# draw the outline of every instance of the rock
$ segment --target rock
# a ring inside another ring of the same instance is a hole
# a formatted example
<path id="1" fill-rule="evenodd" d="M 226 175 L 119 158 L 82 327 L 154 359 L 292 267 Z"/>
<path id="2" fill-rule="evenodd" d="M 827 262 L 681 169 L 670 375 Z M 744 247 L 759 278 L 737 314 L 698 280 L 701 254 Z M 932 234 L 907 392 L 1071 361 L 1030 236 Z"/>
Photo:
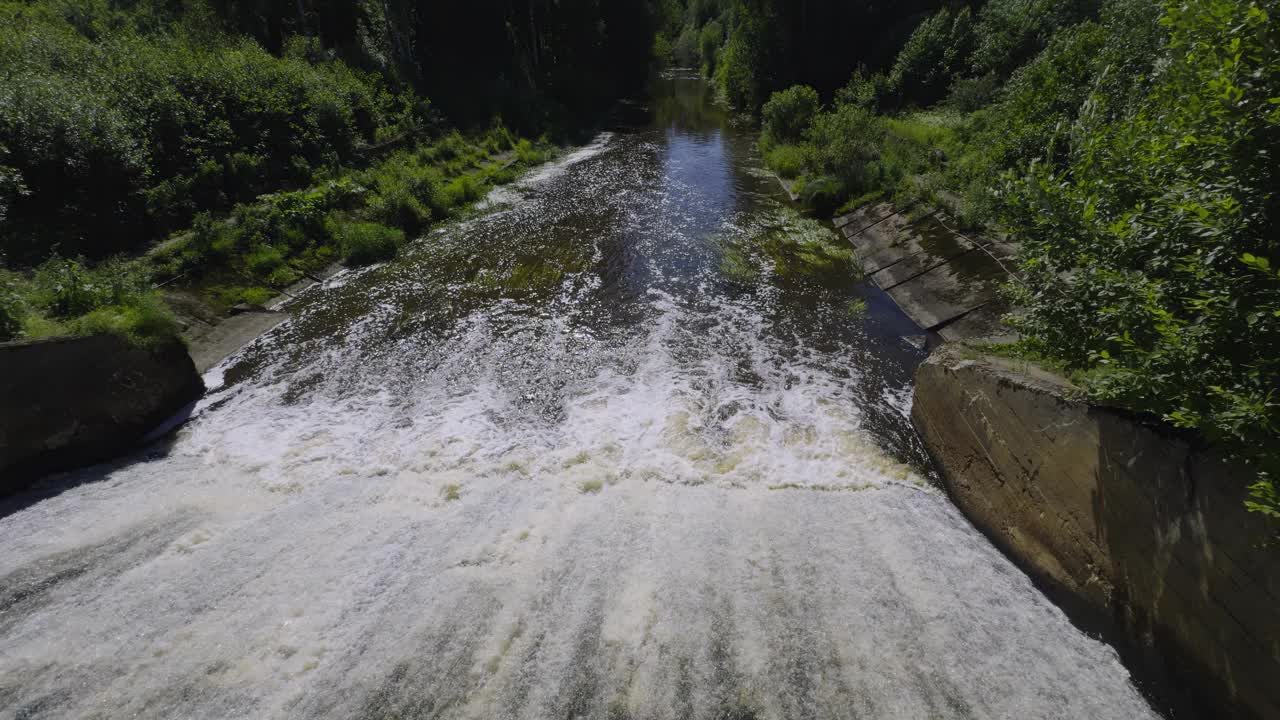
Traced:
<path id="1" fill-rule="evenodd" d="M 0 494 L 16 491 L 43 474 L 101 461 L 129 450 L 169 418 L 200 397 L 205 388 L 184 345 L 176 339 L 148 348 L 139 347 L 116 335 L 99 335 L 80 338 L 63 338 L 31 342 L 0 344 Z"/>
<path id="2" fill-rule="evenodd" d="M 1186 690 L 1191 703 L 1215 717 L 1280 717 L 1280 568 L 1275 550 L 1259 547 L 1274 529 L 1242 506 L 1250 474 L 1163 428 L 1083 401 L 1068 381 L 1021 363 L 972 356 L 972 352 L 948 344 L 918 369 L 912 415 L 953 499 L 966 515 L 1029 573 L 1058 593 L 1078 619 L 1117 636 L 1134 669 Z"/>

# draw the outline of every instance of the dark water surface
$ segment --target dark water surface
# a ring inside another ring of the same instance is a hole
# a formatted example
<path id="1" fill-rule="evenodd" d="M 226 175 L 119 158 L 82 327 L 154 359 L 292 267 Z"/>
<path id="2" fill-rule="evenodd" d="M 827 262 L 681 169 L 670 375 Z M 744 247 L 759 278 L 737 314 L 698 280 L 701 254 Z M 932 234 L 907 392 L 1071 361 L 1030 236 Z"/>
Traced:
<path id="1" fill-rule="evenodd" d="M 1153 718 L 1111 649 L 1079 632 L 931 486 L 908 414 L 910 371 L 923 355 L 907 338 L 920 332 L 878 294 L 859 285 L 848 248 L 830 230 L 789 210 L 760 166 L 750 133 L 734 129 L 695 77 L 659 81 L 648 106 L 623 108 L 612 132 L 493 195 L 483 213 L 433 232 L 394 263 L 340 276 L 294 304 L 295 318 L 209 374 L 215 389 L 165 452 L 83 474 L 93 479 L 0 520 L 0 717 L 653 718 Z"/>

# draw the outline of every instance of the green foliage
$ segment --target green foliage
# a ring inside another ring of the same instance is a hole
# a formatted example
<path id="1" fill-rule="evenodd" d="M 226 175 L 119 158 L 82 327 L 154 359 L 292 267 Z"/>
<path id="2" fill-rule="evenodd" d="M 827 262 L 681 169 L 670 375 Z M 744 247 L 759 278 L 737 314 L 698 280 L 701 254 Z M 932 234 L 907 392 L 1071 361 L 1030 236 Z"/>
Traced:
<path id="1" fill-rule="evenodd" d="M 1091 372 L 1088 389 L 1099 398 L 1156 413 L 1177 426 L 1193 429 L 1251 463 L 1258 473 L 1251 508 L 1280 517 L 1275 484 L 1280 467 L 1280 406 L 1275 397 L 1280 369 L 1280 257 L 1276 245 L 1280 171 L 1275 161 L 1280 145 L 1280 5 L 1277 1 L 1210 0 L 1194 4 L 1167 3 L 1161 23 L 1170 36 L 1168 62 L 1155 77 L 1153 87 L 1131 116 L 1115 118 L 1104 95 L 1092 94 L 1073 131 L 1069 165 L 1061 169 L 1042 163 L 1009 187 L 1007 221 L 1022 242 L 1025 285 L 1017 294 L 1024 311 L 1018 324 L 1040 352 Z"/>
<path id="2" fill-rule="evenodd" d="M 982 6 L 974 31 L 976 44 L 972 61 L 972 72 L 975 76 L 990 73 L 1005 77 L 1040 51 L 1057 30 L 1097 15 L 1100 0 L 990 0 Z"/>
<path id="3" fill-rule="evenodd" d="M 479 201 L 486 193 L 487 189 L 482 182 L 473 175 L 464 175 L 454 179 L 445 187 L 444 192 L 447 204 L 451 207 L 456 207 Z"/>
<path id="4" fill-rule="evenodd" d="M 177 321 L 158 295 L 151 293 L 131 298 L 128 302 L 98 307 L 71 321 L 68 326 L 73 334 L 87 335 L 106 333 L 121 335 L 139 344 L 146 344 L 160 339 L 177 337 L 180 329 Z"/>
<path id="5" fill-rule="evenodd" d="M 804 171 L 806 156 L 806 149 L 797 145 L 777 145 L 770 148 L 765 154 L 765 164 L 780 176 L 789 179 L 798 177 Z"/>
<path id="6" fill-rule="evenodd" d="M 96 4 L 88 4 L 85 16 L 64 17 L 52 2 L 0 3 L 0 62 L 7 76 L 0 88 L 0 164 L 15 172 L 24 192 L 5 194 L 9 218 L 0 236 L 12 259 L 34 261 L 46 256 L 55 242 L 68 251 L 99 257 L 140 246 L 159 233 L 182 226 L 200 209 L 224 209 L 275 186 L 310 182 L 315 171 L 354 158 L 357 151 L 391 126 L 409 127 L 418 122 L 408 99 L 391 95 L 375 76 L 362 74 L 335 60 L 272 56 L 256 43 L 206 30 L 198 39 L 168 32 L 143 33 Z"/>
<path id="7" fill-rule="evenodd" d="M 442 172 L 433 165 L 420 162 L 412 153 L 400 151 L 378 166 L 362 174 L 359 181 L 372 190 L 367 212 L 376 221 L 402 229 L 409 233 L 415 233 L 426 227 L 431 221 L 447 217 L 449 201 L 445 194 Z"/>
<path id="8" fill-rule="evenodd" d="M 405 241 L 404 231 L 376 223 L 364 222 L 336 223 L 333 232 L 345 261 L 353 265 L 365 265 L 388 260 L 395 256 L 399 248 Z"/>
<path id="9" fill-rule="evenodd" d="M 888 76 L 889 83 L 906 103 L 924 106 L 931 105 L 942 97 L 956 77 L 966 70 L 975 42 L 972 16 L 967 6 L 953 13 L 951 8 L 944 8 L 920 24 L 900 51 Z"/>
<path id="10" fill-rule="evenodd" d="M 719 53 L 724 41 L 724 26 L 719 22 L 714 20 L 709 22 L 702 28 L 697 37 L 697 48 L 704 71 L 708 76 L 714 75 L 717 69 L 717 62 Z"/>
<path id="11" fill-rule="evenodd" d="M 840 180 L 849 194 L 866 191 L 876 179 L 884 134 L 883 124 L 872 110 L 853 104 L 841 104 L 831 111 L 822 113 L 817 116 L 806 134 L 812 155 L 810 164 L 817 172 Z"/>
<path id="12" fill-rule="evenodd" d="M 782 91 L 774 93 L 761 109 L 762 129 L 762 139 L 765 144 L 795 142 L 801 139 L 820 109 L 821 101 L 816 91 L 809 86 L 797 85 Z"/>
<path id="13" fill-rule="evenodd" d="M 1089 22 L 1062 31 L 1055 35 L 1047 48 L 1026 65 L 1016 71 L 1005 89 L 1004 96 L 992 114 L 1000 120 L 989 137 L 997 162 L 1002 166 L 1023 166 L 1033 159 L 1042 159 L 1057 164 L 1065 159 L 1071 125 L 1093 88 L 1094 62 L 1106 44 L 1108 34 L 1100 25 Z"/>
<path id="14" fill-rule="evenodd" d="M 275 293 L 271 289 L 257 287 L 240 290 L 238 299 L 249 305 L 256 306 L 264 306 L 275 297 Z"/>
<path id="15" fill-rule="evenodd" d="M 65 334 L 116 333 L 142 344 L 176 336 L 179 329 L 176 321 L 150 284 L 148 276 L 139 264 L 113 259 L 91 268 L 80 261 L 54 256 L 38 267 L 29 280 L 14 273 L 6 273 L 0 284 L 0 319 L 5 319 L 6 339 L 42 337 Z"/>
<path id="16" fill-rule="evenodd" d="M 21 332 L 25 312 L 23 300 L 19 291 L 19 278 L 13 273 L 0 270 L 0 342 L 11 340 L 17 337 Z"/>

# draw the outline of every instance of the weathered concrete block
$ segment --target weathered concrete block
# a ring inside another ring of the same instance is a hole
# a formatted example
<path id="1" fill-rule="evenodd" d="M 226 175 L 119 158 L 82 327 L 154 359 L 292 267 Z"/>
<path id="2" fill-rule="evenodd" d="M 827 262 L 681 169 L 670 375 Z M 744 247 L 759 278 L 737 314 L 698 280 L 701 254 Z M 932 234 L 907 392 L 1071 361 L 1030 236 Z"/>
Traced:
<path id="1" fill-rule="evenodd" d="M 100 461 L 131 448 L 167 419 L 200 396 L 205 388 L 185 347 L 177 339 L 149 348 L 140 348 L 113 334 L 79 338 L 63 338 L 32 342 L 0 344 L 0 494 L 17 490 L 41 474 Z"/>
<path id="2" fill-rule="evenodd" d="M 993 358 L 975 359 L 954 346 L 944 346 L 918 369 L 912 416 L 952 495 L 967 516 L 1028 571 L 1065 594 L 1073 608 L 1125 639 L 1141 670 L 1161 673 L 1190 689 L 1195 702 L 1211 710 L 1214 717 L 1280 717 L 1280 565 L 1275 548 L 1260 547 L 1270 531 L 1263 519 L 1246 511 L 1242 503 L 1250 475 L 1161 428 L 1076 399 L 1072 386 L 1062 379 L 1019 363 Z"/>

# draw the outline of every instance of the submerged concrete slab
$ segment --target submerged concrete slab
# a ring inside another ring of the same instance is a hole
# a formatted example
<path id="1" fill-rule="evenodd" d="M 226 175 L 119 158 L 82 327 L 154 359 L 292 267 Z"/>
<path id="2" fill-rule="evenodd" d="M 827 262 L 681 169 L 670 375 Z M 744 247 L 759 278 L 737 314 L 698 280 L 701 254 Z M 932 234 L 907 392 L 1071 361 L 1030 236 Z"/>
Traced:
<path id="1" fill-rule="evenodd" d="M 887 294 L 921 327 L 933 330 L 995 300 L 998 296 L 998 289 L 1008 276 L 1005 269 L 993 256 L 980 250 L 965 253 L 948 262 L 890 289 Z"/>
<path id="2" fill-rule="evenodd" d="M 846 236 L 858 233 L 870 226 L 875 224 L 897 213 L 897 211 L 891 203 L 885 202 L 866 206 L 850 213 L 833 218 L 833 223 L 836 228 L 846 232 Z"/>
<path id="3" fill-rule="evenodd" d="M 868 251 L 867 260 L 881 266 L 869 276 L 881 289 L 887 290 L 922 274 L 975 249 L 974 244 L 949 230 L 936 214 L 903 229 L 893 246 Z M 891 261 L 897 255 L 897 261 Z"/>
<path id="4" fill-rule="evenodd" d="M 214 327 L 201 328 L 202 332 L 189 334 L 189 351 L 198 371 L 204 373 L 247 344 L 286 320 L 289 316 L 285 313 L 277 312 L 246 312 L 227 318 Z"/>
<path id="5" fill-rule="evenodd" d="M 1001 323 L 1001 317 L 1009 310 L 1002 300 L 996 299 L 940 327 L 937 332 L 947 342 L 961 342 L 979 340 L 995 343 L 1015 342 L 1018 336 Z"/>
<path id="6" fill-rule="evenodd" d="M 915 251 L 905 244 L 904 232 L 913 223 L 906 215 L 896 214 L 848 238 L 854 247 L 861 267 L 865 273 L 870 274 L 899 261 Z"/>

